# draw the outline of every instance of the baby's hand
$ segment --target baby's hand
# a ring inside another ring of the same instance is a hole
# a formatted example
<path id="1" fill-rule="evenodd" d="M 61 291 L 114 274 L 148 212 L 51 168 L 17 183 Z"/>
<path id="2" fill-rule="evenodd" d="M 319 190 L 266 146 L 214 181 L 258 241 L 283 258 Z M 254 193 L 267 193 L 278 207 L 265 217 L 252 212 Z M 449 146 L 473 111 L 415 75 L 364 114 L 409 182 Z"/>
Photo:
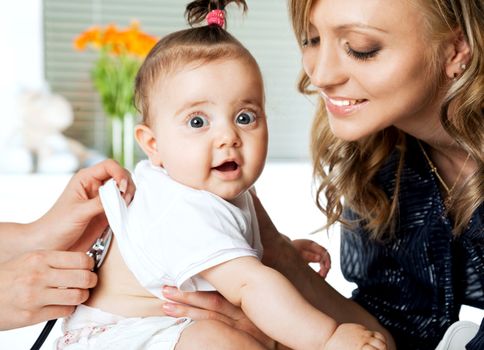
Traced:
<path id="1" fill-rule="evenodd" d="M 320 266 L 319 275 L 325 279 L 331 267 L 331 261 L 330 256 L 327 250 L 323 247 L 317 243 L 311 240 L 307 239 L 297 239 L 291 241 L 292 244 L 302 257 L 305 262 L 309 263 L 313 263 L 311 262 L 319 263 Z"/>
<path id="2" fill-rule="evenodd" d="M 338 326 L 334 333 L 327 342 L 324 350 L 356 349 L 367 350 L 385 350 L 387 349 L 385 337 L 379 332 L 367 330 L 363 325 L 346 323 Z"/>

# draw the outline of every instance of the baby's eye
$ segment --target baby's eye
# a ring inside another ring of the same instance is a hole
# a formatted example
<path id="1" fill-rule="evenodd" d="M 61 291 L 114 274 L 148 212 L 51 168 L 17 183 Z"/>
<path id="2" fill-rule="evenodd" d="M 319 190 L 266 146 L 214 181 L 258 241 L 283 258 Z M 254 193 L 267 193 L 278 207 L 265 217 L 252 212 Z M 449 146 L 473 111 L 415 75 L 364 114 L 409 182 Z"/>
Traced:
<path id="1" fill-rule="evenodd" d="M 208 125 L 209 123 L 209 121 L 204 116 L 200 115 L 196 115 L 192 117 L 191 117 L 188 122 L 189 127 L 194 128 L 201 128 Z"/>
<path id="2" fill-rule="evenodd" d="M 246 125 L 252 123 L 256 121 L 256 117 L 255 113 L 248 111 L 243 111 L 236 116 L 236 120 L 235 120 L 237 124 L 241 124 Z"/>

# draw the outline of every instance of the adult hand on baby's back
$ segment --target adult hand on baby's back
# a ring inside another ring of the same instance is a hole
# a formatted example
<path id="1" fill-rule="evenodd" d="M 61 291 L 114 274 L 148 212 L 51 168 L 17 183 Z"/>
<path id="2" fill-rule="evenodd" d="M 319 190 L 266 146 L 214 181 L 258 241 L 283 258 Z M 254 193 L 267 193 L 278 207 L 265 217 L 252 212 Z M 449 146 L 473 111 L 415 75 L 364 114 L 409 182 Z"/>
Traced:
<path id="1" fill-rule="evenodd" d="M 38 248 L 50 250 L 70 250 L 86 252 L 95 240 L 107 226 L 107 222 L 99 196 L 98 190 L 105 182 L 111 178 L 115 180 L 127 203 L 134 197 L 135 186 L 128 171 L 112 160 L 108 159 L 88 168 L 82 169 L 74 175 L 59 198 L 50 210 L 42 217 L 34 223 L 32 231 L 42 235 Z"/>
<path id="2" fill-rule="evenodd" d="M 66 316 L 72 313 L 75 306 L 87 300 L 89 293 L 89 289 L 95 286 L 97 282 L 97 275 L 90 271 L 93 267 L 94 261 L 84 253 L 76 252 L 36 251 L 23 254 L 1 264 L 0 265 L 0 321 L 0 330 L 12 329 L 37 323 L 42 321 Z"/>
<path id="3" fill-rule="evenodd" d="M 163 287 L 163 294 L 164 297 L 177 303 L 167 302 L 163 304 L 163 310 L 168 316 L 177 317 L 188 317 L 194 320 L 215 320 L 226 324 L 250 335 L 256 339 L 262 344 L 271 349 L 275 349 L 275 341 L 271 339 L 256 327 L 240 308 L 233 305 L 217 292 L 182 292 L 174 287 Z"/>
<path id="4" fill-rule="evenodd" d="M 111 177 L 115 179 L 127 204 L 134 197 L 135 186 L 128 171 L 112 160 L 107 160 L 89 168 L 83 169 L 74 175 L 59 198 L 48 212 L 35 222 L 28 224 L 0 223 L 0 247 L 9 249 L 0 249 L 0 329 L 9 329 L 28 325 L 69 315 L 77 305 L 88 299 L 90 289 L 97 284 L 97 276 L 92 271 L 94 261 L 85 253 L 106 227 L 107 223 L 99 197 L 98 188 Z"/>

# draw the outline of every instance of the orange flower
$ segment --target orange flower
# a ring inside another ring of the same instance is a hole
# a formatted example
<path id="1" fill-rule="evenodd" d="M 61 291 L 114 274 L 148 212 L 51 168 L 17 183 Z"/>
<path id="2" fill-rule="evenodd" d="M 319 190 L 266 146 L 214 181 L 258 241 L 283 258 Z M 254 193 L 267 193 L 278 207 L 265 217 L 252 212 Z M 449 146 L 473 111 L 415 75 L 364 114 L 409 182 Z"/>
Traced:
<path id="1" fill-rule="evenodd" d="M 114 24 L 110 24 L 103 29 L 97 26 L 89 28 L 74 39 L 74 47 L 78 50 L 83 50 L 90 45 L 96 49 L 104 49 L 108 52 L 115 55 L 126 54 L 131 54 L 143 58 L 145 57 L 157 41 L 156 37 L 146 34 L 140 30 L 140 25 L 138 21 L 132 21 L 129 27 L 123 30 L 119 30 Z"/>
<path id="2" fill-rule="evenodd" d="M 79 35 L 74 39 L 74 46 L 76 50 L 84 50 L 88 44 L 92 44 L 97 47 L 100 47 L 101 37 L 101 29 L 97 26 L 93 26 L 85 31 Z"/>

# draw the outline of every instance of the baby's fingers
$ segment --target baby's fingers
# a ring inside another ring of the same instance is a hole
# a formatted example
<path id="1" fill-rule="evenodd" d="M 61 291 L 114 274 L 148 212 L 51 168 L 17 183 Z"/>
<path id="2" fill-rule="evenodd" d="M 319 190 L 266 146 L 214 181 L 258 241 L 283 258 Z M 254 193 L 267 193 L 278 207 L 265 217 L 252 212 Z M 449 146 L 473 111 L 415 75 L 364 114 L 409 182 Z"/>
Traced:
<path id="1" fill-rule="evenodd" d="M 328 273 L 331 268 L 331 259 L 329 253 L 326 251 L 322 256 L 319 262 L 320 266 L 320 268 L 319 275 L 325 279 Z"/>
<path id="2" fill-rule="evenodd" d="M 381 333 L 377 332 L 373 332 L 372 338 L 362 347 L 362 350 L 387 350 L 386 342 L 384 337 Z"/>
<path id="3" fill-rule="evenodd" d="M 327 253 L 327 250 L 322 246 L 314 241 L 306 240 L 305 246 L 304 248 L 316 254 L 323 255 L 323 254 Z"/>
<path id="4" fill-rule="evenodd" d="M 307 250 L 303 250 L 301 251 L 300 252 L 301 256 L 305 262 L 311 262 L 320 263 L 322 260 L 322 256 L 319 254 L 317 254 Z"/>

